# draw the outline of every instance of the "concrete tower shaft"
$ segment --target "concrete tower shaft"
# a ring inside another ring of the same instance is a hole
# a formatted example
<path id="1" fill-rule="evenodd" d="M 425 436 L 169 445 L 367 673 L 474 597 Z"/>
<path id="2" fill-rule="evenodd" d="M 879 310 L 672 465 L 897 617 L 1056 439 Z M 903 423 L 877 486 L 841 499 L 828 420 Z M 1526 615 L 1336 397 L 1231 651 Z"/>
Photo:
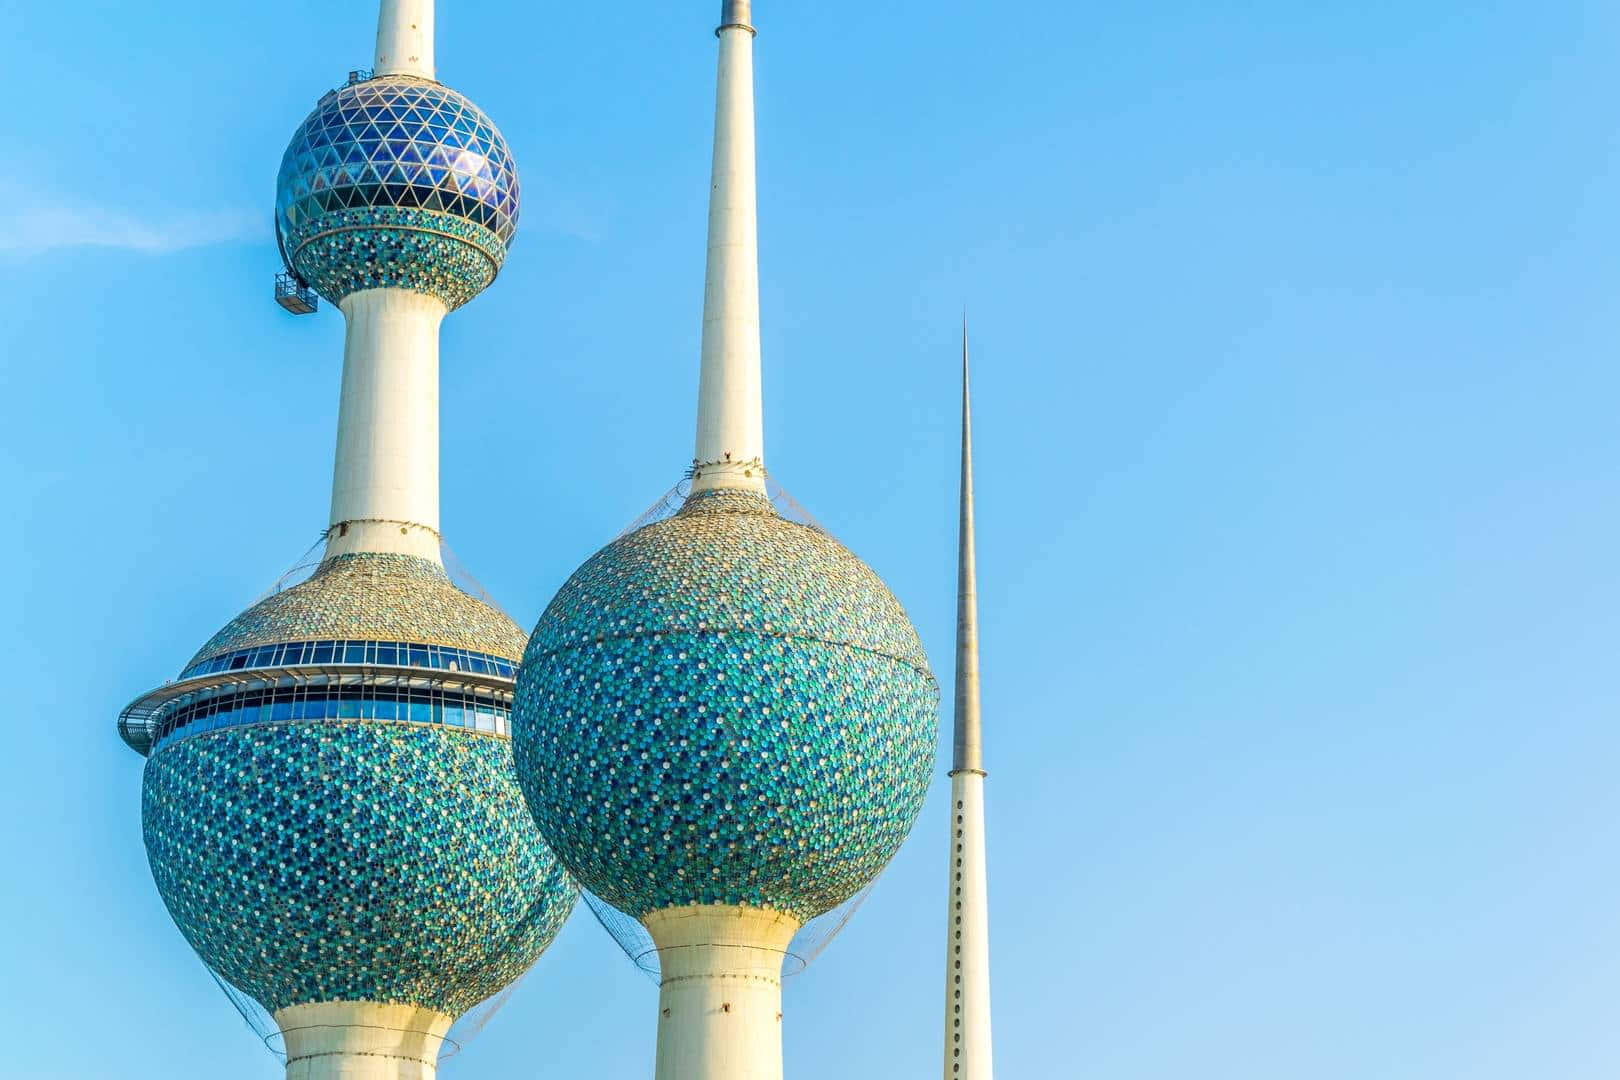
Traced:
<path id="1" fill-rule="evenodd" d="M 981 735 L 970 379 L 966 321 L 964 317 L 962 368 L 962 419 L 956 693 L 953 762 L 951 776 L 951 835 L 947 928 L 943 1080 L 992 1080 L 987 881 L 984 814 L 985 778 Z"/>
<path id="2" fill-rule="evenodd" d="M 339 302 L 346 321 L 345 354 L 326 557 L 366 552 L 411 555 L 440 565 L 439 475 L 439 327 L 450 306 L 430 292 L 388 286 L 351 292 Z M 381 0 L 376 45 L 375 76 L 402 75 L 434 80 L 435 0 Z"/>
<path id="3" fill-rule="evenodd" d="M 439 501 L 439 380 L 440 326 L 449 309 L 438 297 L 401 288 L 378 288 L 352 293 L 339 304 L 346 321 L 345 350 L 326 557 L 366 552 L 410 555 L 440 564 Z"/>
<path id="4" fill-rule="evenodd" d="M 376 75 L 409 75 L 431 80 L 435 78 L 435 35 L 434 30 L 435 8 L 434 0 L 381 0 L 374 69 Z"/>
<path id="5" fill-rule="evenodd" d="M 698 414 L 694 461 L 693 493 L 728 487 L 764 493 L 756 158 L 751 11 L 748 0 L 725 0 L 719 30 L 719 55 Z"/>

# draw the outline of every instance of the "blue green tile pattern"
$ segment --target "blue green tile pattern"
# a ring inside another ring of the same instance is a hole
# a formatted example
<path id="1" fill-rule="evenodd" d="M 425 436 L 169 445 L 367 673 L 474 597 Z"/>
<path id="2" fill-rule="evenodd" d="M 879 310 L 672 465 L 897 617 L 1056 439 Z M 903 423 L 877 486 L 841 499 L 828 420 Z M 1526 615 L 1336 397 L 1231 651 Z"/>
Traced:
<path id="1" fill-rule="evenodd" d="M 455 587 L 441 566 L 427 560 L 402 554 L 360 553 L 325 559 L 310 579 L 259 602 L 218 631 L 186 665 L 187 670 L 216 657 L 254 647 L 322 639 L 400 642 L 458 648 L 514 660 L 522 656 L 526 636 L 506 614 Z"/>
<path id="2" fill-rule="evenodd" d="M 487 286 L 499 271 L 515 233 L 522 198 L 517 172 L 506 142 L 489 118 L 463 95 L 436 82 L 397 74 L 356 82 L 326 95 L 295 133 L 284 155 L 277 186 L 276 223 L 283 254 L 290 268 L 334 304 L 357 290 L 386 286 L 406 288 L 436 296 L 455 309 Z"/>
<path id="3" fill-rule="evenodd" d="M 478 226 L 443 215 L 421 210 L 376 207 L 332 212 L 289 231 L 284 239 L 292 268 L 321 295 L 336 304 L 351 293 L 371 288 L 396 287 L 435 296 L 453 310 L 465 304 L 492 282 L 504 260 L 504 250 L 492 243 L 492 236 Z"/>
<path id="4" fill-rule="evenodd" d="M 146 767 L 142 820 L 150 862 L 161 896 L 186 939 L 212 968 L 271 1012 L 300 1003 L 358 1000 L 418 1005 L 456 1016 L 508 985 L 532 965 L 572 911 L 577 889 L 540 838 L 515 782 L 509 740 L 414 724 L 327 721 L 228 729 L 180 741 L 153 754 Z"/>
<path id="5" fill-rule="evenodd" d="M 512 722 L 519 778 L 543 835 L 584 886 L 631 916 L 688 904 L 743 904 L 776 908 L 806 920 L 834 907 L 876 877 L 907 835 L 920 809 L 933 770 L 939 692 L 914 629 L 897 600 L 868 567 L 824 532 L 782 519 L 765 498 L 736 491 L 691 497 L 677 515 L 623 536 L 591 559 L 564 585 L 536 626 L 519 672 Z"/>

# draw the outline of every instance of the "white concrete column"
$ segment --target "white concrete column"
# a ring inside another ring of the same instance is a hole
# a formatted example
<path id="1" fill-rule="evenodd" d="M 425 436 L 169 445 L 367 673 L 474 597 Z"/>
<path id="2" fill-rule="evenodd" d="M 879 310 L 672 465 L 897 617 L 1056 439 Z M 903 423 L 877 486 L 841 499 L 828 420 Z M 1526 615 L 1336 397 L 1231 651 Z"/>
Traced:
<path id="1" fill-rule="evenodd" d="M 278 1011 L 274 1016 L 285 1041 L 287 1055 L 286 1080 L 434 1080 L 441 1047 L 454 1018 L 445 1014 L 410 1006 L 347 1002 L 295 1006 Z"/>
<path id="2" fill-rule="evenodd" d="M 944 1080 L 992 1080 L 992 1066 L 987 885 L 984 825 L 984 773 L 975 771 L 952 773 L 951 874 L 947 924 Z"/>
<path id="3" fill-rule="evenodd" d="M 404 553 L 439 562 L 439 328 L 448 308 L 436 298 L 402 288 L 369 289 L 349 295 L 341 303 L 347 326 L 327 556 L 361 552 Z"/>
<path id="4" fill-rule="evenodd" d="M 435 79 L 434 30 L 435 9 L 434 0 L 381 0 L 374 70 L 376 76 L 402 74 L 429 79 Z"/>
<path id="5" fill-rule="evenodd" d="M 785 914 L 762 909 L 725 906 L 692 906 L 657 912 L 642 919 L 658 948 L 661 974 L 655 1080 L 781 1080 L 783 1075 L 781 1021 L 781 973 L 786 951 L 801 923 Z"/>
<path id="6" fill-rule="evenodd" d="M 728 0 L 720 31 L 716 118 L 709 220 L 707 265 L 693 492 L 729 487 L 764 492 L 761 367 L 752 28 L 747 25 L 749 4 Z"/>

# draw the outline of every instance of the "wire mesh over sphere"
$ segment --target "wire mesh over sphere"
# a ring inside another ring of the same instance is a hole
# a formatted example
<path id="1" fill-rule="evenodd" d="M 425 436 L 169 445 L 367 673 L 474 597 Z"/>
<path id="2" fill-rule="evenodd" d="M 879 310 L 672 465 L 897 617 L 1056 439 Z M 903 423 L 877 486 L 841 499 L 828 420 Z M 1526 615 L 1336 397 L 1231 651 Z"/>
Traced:
<path id="1" fill-rule="evenodd" d="M 342 1000 L 410 1004 L 456 1017 L 525 974 L 555 935 L 575 904 L 574 885 L 535 831 L 518 796 L 506 741 L 427 725 L 356 721 L 237 727 L 192 737 L 161 750 L 148 762 L 143 795 L 143 833 L 158 890 L 186 939 L 212 969 L 272 1012 L 294 1005 Z"/>
<path id="2" fill-rule="evenodd" d="M 355 82 L 325 96 L 292 137 L 283 159 L 277 186 L 276 221 L 279 241 L 288 267 L 334 305 L 353 292 L 369 288 L 399 287 L 434 295 L 454 310 L 490 284 L 501 268 L 513 238 L 520 210 L 520 184 L 509 149 L 494 123 L 465 96 L 434 81 L 394 74 Z"/>
<path id="3" fill-rule="evenodd" d="M 633 917 L 687 905 L 735 905 L 775 909 L 805 922 L 849 899 L 878 875 L 909 833 L 924 798 L 934 765 L 938 691 L 916 632 L 897 600 L 868 567 L 824 532 L 783 519 L 763 495 L 717 490 L 689 498 L 679 513 L 622 536 L 585 563 L 548 606 L 528 644 L 514 702 L 513 735 L 520 782 L 547 842 L 587 889 Z"/>
<path id="4" fill-rule="evenodd" d="M 294 1006 L 342 1002 L 408 1005 L 456 1017 L 510 986 L 534 964 L 575 907 L 578 888 L 539 834 L 517 784 L 505 704 L 524 635 L 504 613 L 454 586 L 443 568 L 427 560 L 397 554 L 361 553 L 325 559 L 309 579 L 266 597 L 213 636 L 176 681 L 155 692 L 151 715 L 126 724 L 126 738 L 148 756 L 143 785 L 143 835 L 158 893 L 187 941 L 220 979 L 273 1014 Z"/>

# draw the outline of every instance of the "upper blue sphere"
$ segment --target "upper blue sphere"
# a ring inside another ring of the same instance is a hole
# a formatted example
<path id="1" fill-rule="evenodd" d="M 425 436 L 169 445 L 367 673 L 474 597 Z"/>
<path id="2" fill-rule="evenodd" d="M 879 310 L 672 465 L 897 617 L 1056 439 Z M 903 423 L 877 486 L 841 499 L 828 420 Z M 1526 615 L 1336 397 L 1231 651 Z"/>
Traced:
<path id="1" fill-rule="evenodd" d="M 512 719 L 519 780 L 545 840 L 586 888 L 637 918 L 662 909 L 707 903 L 769 907 L 805 921 L 839 904 L 875 878 L 910 831 L 922 804 L 934 763 L 939 693 L 917 635 L 900 604 L 870 569 L 826 533 L 782 519 L 763 496 L 719 491 L 690 498 L 677 515 L 623 536 L 593 557 L 561 588 L 532 635 L 520 670 Z"/>
<path id="2" fill-rule="evenodd" d="M 468 301 L 495 279 L 513 238 L 520 209 L 520 185 L 506 142 L 489 118 L 463 95 L 433 81 L 394 74 L 353 83 L 326 95 L 295 133 L 284 155 L 277 184 L 276 227 L 288 266 L 335 305 L 352 292 L 379 287 L 402 287 L 436 296 L 453 309 Z"/>

